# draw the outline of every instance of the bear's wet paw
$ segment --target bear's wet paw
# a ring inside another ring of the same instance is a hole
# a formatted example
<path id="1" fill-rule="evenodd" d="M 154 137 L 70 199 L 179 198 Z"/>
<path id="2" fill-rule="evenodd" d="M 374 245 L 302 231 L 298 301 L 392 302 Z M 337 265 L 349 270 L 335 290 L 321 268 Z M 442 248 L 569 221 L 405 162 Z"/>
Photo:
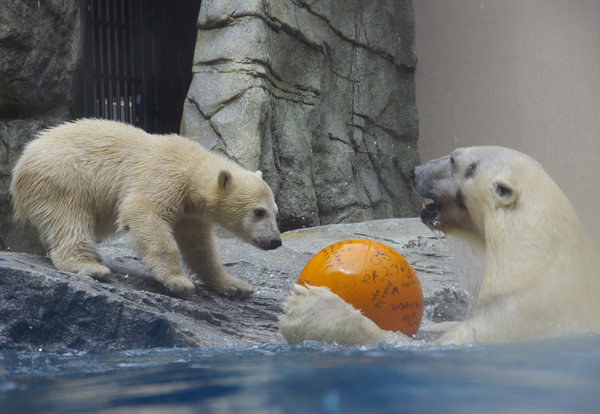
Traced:
<path id="1" fill-rule="evenodd" d="M 250 285 L 244 281 L 232 277 L 223 281 L 217 286 L 212 287 L 216 292 L 227 297 L 234 298 L 246 298 L 252 295 L 254 291 Z"/>
<path id="2" fill-rule="evenodd" d="M 173 294 L 180 297 L 185 297 L 189 295 L 195 291 L 195 287 L 193 283 L 188 278 L 184 277 L 173 277 L 163 282 L 164 286 Z"/>
<path id="3" fill-rule="evenodd" d="M 79 273 L 88 275 L 97 280 L 104 282 L 108 281 L 112 270 L 105 266 L 100 264 L 95 263 L 91 264 L 85 266 L 85 270 Z"/>
<path id="4" fill-rule="evenodd" d="M 58 269 L 75 273 L 91 277 L 96 280 L 104 282 L 109 281 L 111 272 L 109 268 L 94 261 L 75 261 L 71 260 L 69 261 L 65 261 L 65 263 L 61 263 L 55 264 Z"/>

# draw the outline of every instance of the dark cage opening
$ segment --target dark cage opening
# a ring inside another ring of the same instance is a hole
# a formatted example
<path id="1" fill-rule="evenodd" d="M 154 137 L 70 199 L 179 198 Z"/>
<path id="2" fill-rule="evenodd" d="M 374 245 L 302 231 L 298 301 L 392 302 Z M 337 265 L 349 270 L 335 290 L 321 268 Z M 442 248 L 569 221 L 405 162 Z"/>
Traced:
<path id="1" fill-rule="evenodd" d="M 162 78 L 160 60 L 160 37 L 158 19 L 158 2 L 151 0 L 87 0 L 84 59 L 80 105 L 81 116 L 118 120 L 138 126 L 149 132 L 163 132 L 163 119 L 160 107 L 162 99 Z"/>

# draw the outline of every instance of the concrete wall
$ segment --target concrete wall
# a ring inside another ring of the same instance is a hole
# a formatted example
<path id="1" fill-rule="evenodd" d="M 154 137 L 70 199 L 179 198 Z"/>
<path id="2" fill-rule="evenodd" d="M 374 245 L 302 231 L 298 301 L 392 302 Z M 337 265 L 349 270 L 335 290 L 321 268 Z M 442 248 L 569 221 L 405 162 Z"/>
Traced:
<path id="1" fill-rule="evenodd" d="M 596 243 L 600 245 L 600 103 L 600 1 L 596 0 L 441 0 L 413 0 L 418 60 L 415 78 L 417 106 L 420 119 L 419 150 L 422 162 L 445 155 L 457 147 L 477 145 L 497 145 L 510 147 L 528 154 L 538 160 L 571 200 Z"/>

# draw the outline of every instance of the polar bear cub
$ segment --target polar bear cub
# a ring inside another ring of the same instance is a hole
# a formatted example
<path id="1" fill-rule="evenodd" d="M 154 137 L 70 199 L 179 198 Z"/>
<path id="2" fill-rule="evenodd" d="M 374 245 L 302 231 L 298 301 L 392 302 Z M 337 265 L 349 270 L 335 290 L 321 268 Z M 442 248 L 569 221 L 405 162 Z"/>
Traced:
<path id="1" fill-rule="evenodd" d="M 220 294 L 235 297 L 247 297 L 253 292 L 249 284 L 228 275 L 223 268 L 216 249 L 212 227 L 216 222 L 253 246 L 266 250 L 280 247 L 281 240 L 276 221 L 277 208 L 271 190 L 263 180 L 260 171 L 252 173 L 221 156 L 211 153 L 192 141 L 176 135 L 151 135 L 131 125 L 107 120 L 80 120 L 44 131 L 28 145 L 13 172 L 11 188 L 17 219 L 28 220 L 37 228 L 55 266 L 60 270 L 78 273 L 105 281 L 110 273 L 96 249 L 97 242 L 122 232 L 154 278 L 175 294 L 185 295 L 194 291 L 194 285 L 185 275 L 180 266 L 180 256 L 193 275 Z"/>
<path id="2" fill-rule="evenodd" d="M 537 339 L 568 334 L 591 332 L 600 333 L 600 263 L 592 243 L 586 234 L 570 202 L 538 162 L 520 152 L 498 147 L 473 147 L 456 150 L 448 156 L 419 165 L 409 175 L 417 195 L 433 201 L 421 212 L 421 219 L 428 226 L 459 238 L 485 252 L 485 268 L 475 305 L 466 319 L 447 331 L 438 341 L 442 344 L 460 344 L 470 342 L 502 342 Z M 370 325 L 355 323 L 351 336 L 339 328 L 341 320 L 352 315 L 328 292 L 321 292 L 321 287 L 293 293 L 280 320 L 280 330 L 292 343 L 321 338 L 357 345 L 366 340 L 379 341 L 384 336 Z M 317 319 L 312 310 L 317 299 L 323 317 Z"/>

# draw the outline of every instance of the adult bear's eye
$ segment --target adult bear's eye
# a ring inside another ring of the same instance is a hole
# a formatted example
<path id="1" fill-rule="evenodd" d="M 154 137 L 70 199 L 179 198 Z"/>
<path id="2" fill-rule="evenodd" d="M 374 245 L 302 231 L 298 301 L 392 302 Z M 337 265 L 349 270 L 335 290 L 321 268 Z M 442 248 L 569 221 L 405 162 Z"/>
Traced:
<path id="1" fill-rule="evenodd" d="M 479 165 L 475 162 L 474 162 L 470 164 L 465 174 L 465 178 L 468 179 L 472 177 L 473 177 L 478 166 Z"/>
<path id="2" fill-rule="evenodd" d="M 261 208 L 258 208 L 254 210 L 253 213 L 255 217 L 264 217 L 266 213 L 266 211 L 265 210 Z"/>

